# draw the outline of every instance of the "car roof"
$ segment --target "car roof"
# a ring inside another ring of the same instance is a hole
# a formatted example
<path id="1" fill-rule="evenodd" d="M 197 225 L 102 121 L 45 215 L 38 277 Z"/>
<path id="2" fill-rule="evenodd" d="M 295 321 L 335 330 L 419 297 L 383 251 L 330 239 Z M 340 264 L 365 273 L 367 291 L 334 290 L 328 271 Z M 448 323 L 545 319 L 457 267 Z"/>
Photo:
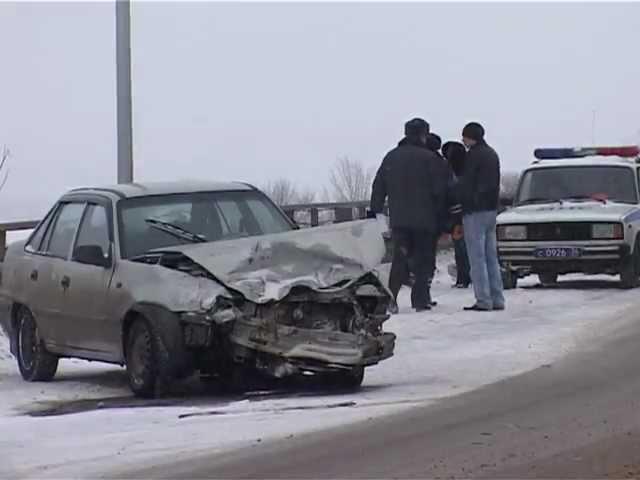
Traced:
<path id="1" fill-rule="evenodd" d="M 540 160 L 535 160 L 526 170 L 533 169 L 555 167 L 582 167 L 605 166 L 614 166 L 632 168 L 638 166 L 638 163 L 633 159 L 627 159 L 616 157 L 593 156 L 593 157 L 574 159 Z"/>
<path id="2" fill-rule="evenodd" d="M 210 192 L 235 191 L 248 191 L 256 189 L 251 185 L 239 182 L 192 181 L 171 181 L 167 182 L 149 182 L 111 185 L 77 188 L 70 191 L 69 194 L 88 193 L 110 193 L 122 198 L 133 198 L 160 195 L 167 195 L 185 193 Z"/>

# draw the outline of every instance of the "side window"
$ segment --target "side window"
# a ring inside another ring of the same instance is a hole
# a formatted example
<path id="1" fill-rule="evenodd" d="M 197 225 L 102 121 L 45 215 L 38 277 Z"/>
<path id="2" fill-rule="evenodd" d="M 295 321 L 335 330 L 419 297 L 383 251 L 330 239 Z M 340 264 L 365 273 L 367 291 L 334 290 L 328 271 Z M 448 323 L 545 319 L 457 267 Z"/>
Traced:
<path id="1" fill-rule="evenodd" d="M 76 231 L 80 222 L 85 205 L 84 203 L 67 203 L 61 207 L 53 225 L 47 234 L 48 238 L 46 252 L 49 255 L 65 259 L 68 258 Z"/>
<path id="2" fill-rule="evenodd" d="M 247 203 L 250 209 L 264 234 L 278 233 L 291 228 L 282 228 L 287 226 L 284 219 L 280 216 L 278 211 L 272 208 L 263 200 L 253 199 L 249 199 Z"/>
<path id="3" fill-rule="evenodd" d="M 88 206 L 82 221 L 78 235 L 75 248 L 83 246 L 100 246 L 105 255 L 105 257 L 109 255 L 110 250 L 109 229 L 108 219 L 106 210 L 103 206 L 90 204 Z"/>
<path id="4" fill-rule="evenodd" d="M 27 251 L 32 253 L 41 251 L 42 241 L 51 223 L 53 218 L 55 218 L 57 210 L 59 209 L 57 206 L 50 211 L 42 222 L 41 222 L 33 233 L 27 244 L 25 248 Z"/>
<path id="5" fill-rule="evenodd" d="M 225 235 L 230 235 L 247 234 L 247 229 L 243 221 L 243 215 L 238 205 L 238 203 L 232 200 L 221 200 L 216 202 L 219 209 L 223 225 L 223 231 Z"/>

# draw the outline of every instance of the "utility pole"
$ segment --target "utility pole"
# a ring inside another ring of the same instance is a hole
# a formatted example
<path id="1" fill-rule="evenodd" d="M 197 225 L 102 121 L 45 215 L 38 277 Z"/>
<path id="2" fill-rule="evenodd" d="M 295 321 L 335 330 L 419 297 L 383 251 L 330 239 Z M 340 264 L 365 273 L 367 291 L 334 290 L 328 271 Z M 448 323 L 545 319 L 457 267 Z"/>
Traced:
<path id="1" fill-rule="evenodd" d="M 592 110 L 592 146 L 595 146 L 595 138 L 596 118 L 596 109 Z"/>
<path id="2" fill-rule="evenodd" d="M 130 20 L 130 0 L 115 0 L 116 14 L 116 44 L 117 104 L 117 177 L 118 183 L 131 183 L 133 179 L 133 151 L 132 118 L 131 61 Z"/>

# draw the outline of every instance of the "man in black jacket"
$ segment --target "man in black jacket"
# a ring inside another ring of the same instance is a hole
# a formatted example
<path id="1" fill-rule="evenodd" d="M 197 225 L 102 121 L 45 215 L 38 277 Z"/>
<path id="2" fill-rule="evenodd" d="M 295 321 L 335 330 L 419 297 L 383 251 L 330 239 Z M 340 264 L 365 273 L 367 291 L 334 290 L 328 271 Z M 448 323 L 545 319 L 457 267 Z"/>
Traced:
<path id="1" fill-rule="evenodd" d="M 398 146 L 386 155 L 373 182 L 371 204 L 371 211 L 375 214 L 381 214 L 388 197 L 391 229 L 394 249 L 389 288 L 396 299 L 402 284 L 408 275 L 408 260 L 412 259 L 415 278 L 411 296 L 412 307 L 418 311 L 429 310 L 431 302 L 428 281 L 432 253 L 430 247 L 438 233 L 442 211 L 446 206 L 447 172 L 443 162 L 432 152 L 425 148 L 430 125 L 422 119 L 413 119 L 405 124 L 405 137 Z"/>
<path id="2" fill-rule="evenodd" d="M 461 189 L 461 199 L 463 214 L 464 235 L 471 267 L 471 275 L 476 301 L 474 305 L 464 309 L 476 311 L 504 310 L 505 306 L 501 273 L 497 253 L 496 220 L 499 203 L 500 183 L 500 164 L 498 155 L 484 140 L 485 131 L 481 125 L 474 122 L 465 126 L 462 133 L 464 145 L 469 149 L 466 157 Z"/>

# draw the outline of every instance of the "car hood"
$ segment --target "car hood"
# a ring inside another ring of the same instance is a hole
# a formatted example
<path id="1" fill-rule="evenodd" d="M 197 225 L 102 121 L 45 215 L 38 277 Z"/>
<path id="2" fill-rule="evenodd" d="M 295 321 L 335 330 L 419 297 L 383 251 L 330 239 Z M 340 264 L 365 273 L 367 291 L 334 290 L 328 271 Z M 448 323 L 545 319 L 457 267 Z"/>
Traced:
<path id="1" fill-rule="evenodd" d="M 164 248 L 161 252 L 179 252 L 208 271 L 227 288 L 241 293 L 248 300 L 258 303 L 281 300 L 296 286 L 305 286 L 315 290 L 341 288 L 371 272 L 380 264 L 385 253 L 382 225 L 376 220 L 364 220 L 256 237 L 248 237 L 234 240 Z"/>
<path id="2" fill-rule="evenodd" d="M 596 201 L 592 202 L 568 202 L 548 204 L 530 205 L 515 207 L 504 212 L 498 216 L 498 224 L 524 223 L 561 222 L 585 222 L 618 221 L 633 211 L 637 210 L 637 206 L 610 202 L 606 203 Z"/>

